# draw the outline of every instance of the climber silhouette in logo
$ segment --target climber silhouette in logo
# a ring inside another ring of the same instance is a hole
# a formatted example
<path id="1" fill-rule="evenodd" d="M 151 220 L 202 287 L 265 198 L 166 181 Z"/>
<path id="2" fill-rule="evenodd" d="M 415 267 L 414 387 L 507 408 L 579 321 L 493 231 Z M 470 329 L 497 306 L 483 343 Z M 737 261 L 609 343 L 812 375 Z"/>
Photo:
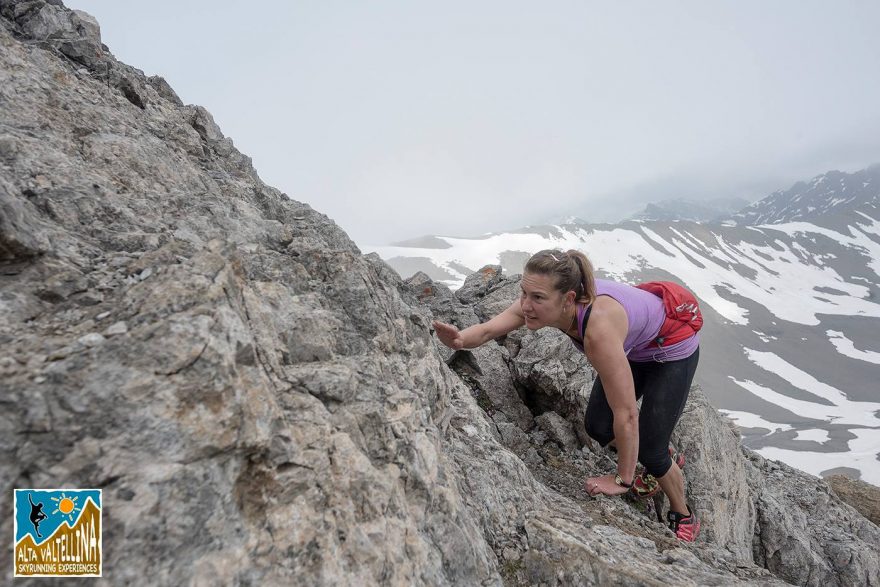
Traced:
<path id="1" fill-rule="evenodd" d="M 30 493 L 27 493 L 31 508 L 31 512 L 29 517 L 30 521 L 33 525 L 38 538 L 42 538 L 38 528 L 40 522 L 49 517 L 42 511 L 43 503 L 34 504 Z"/>

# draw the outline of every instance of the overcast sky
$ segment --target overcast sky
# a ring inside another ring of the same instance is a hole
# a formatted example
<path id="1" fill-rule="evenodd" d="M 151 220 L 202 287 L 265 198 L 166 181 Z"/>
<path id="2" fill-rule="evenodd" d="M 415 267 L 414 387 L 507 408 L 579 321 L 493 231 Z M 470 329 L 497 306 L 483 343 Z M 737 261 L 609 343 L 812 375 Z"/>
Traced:
<path id="1" fill-rule="evenodd" d="M 261 179 L 333 218 L 361 247 L 427 234 L 468 236 L 543 222 L 573 213 L 591 221 L 616 221 L 649 202 L 672 197 L 709 198 L 736 196 L 754 199 L 831 169 L 854 171 L 880 160 L 880 2 L 779 0 L 589 2 L 463 1 L 176 1 L 65 0 L 68 6 L 89 12 L 100 21 L 103 40 L 117 58 L 150 74 L 163 75 L 185 103 L 204 105 L 240 150 L 251 157 Z"/>

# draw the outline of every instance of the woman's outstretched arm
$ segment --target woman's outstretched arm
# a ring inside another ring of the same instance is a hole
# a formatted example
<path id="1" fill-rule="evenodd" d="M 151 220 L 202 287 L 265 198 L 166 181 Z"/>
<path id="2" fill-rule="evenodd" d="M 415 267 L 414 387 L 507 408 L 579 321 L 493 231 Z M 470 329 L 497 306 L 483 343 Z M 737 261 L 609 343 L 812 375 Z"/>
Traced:
<path id="1" fill-rule="evenodd" d="M 519 301 L 515 302 L 502 312 L 485 323 L 478 324 L 461 330 L 452 325 L 437 321 L 432 323 L 438 337 L 443 344 L 455 350 L 474 348 L 494 339 L 504 335 L 525 324 Z"/>

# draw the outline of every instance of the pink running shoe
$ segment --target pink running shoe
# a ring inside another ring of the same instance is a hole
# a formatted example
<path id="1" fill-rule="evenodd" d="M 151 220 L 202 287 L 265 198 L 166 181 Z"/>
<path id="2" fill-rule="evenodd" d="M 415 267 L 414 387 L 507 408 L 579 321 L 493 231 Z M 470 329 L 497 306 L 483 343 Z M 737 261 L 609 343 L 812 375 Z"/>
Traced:
<path id="1" fill-rule="evenodd" d="M 701 526 L 696 514 L 688 507 L 689 515 L 685 515 L 678 512 L 670 511 L 666 514 L 669 522 L 669 527 L 676 535 L 679 540 L 686 542 L 694 542 L 699 534 Z"/>
<path id="2" fill-rule="evenodd" d="M 668 450 L 669 450 L 669 454 L 672 460 L 679 468 L 679 469 L 683 469 L 686 461 L 684 453 L 678 453 L 674 447 L 670 446 Z"/>

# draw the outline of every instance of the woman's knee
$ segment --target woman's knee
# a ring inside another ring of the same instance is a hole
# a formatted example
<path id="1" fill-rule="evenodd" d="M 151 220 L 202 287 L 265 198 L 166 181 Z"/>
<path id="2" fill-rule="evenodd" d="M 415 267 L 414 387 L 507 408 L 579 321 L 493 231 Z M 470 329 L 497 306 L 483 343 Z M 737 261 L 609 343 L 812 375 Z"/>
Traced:
<path id="1" fill-rule="evenodd" d="M 663 446 L 662 450 L 658 449 L 653 449 L 643 450 L 640 445 L 639 460 L 645 468 L 646 472 L 655 477 L 663 477 L 668 471 L 672 464 L 671 458 L 669 454 L 668 446 Z"/>
<path id="2" fill-rule="evenodd" d="M 597 418 L 591 418 L 589 412 L 585 418 L 585 429 L 588 435 L 602 446 L 605 446 L 614 439 L 613 426 L 613 422 L 609 422 L 605 420 Z"/>

